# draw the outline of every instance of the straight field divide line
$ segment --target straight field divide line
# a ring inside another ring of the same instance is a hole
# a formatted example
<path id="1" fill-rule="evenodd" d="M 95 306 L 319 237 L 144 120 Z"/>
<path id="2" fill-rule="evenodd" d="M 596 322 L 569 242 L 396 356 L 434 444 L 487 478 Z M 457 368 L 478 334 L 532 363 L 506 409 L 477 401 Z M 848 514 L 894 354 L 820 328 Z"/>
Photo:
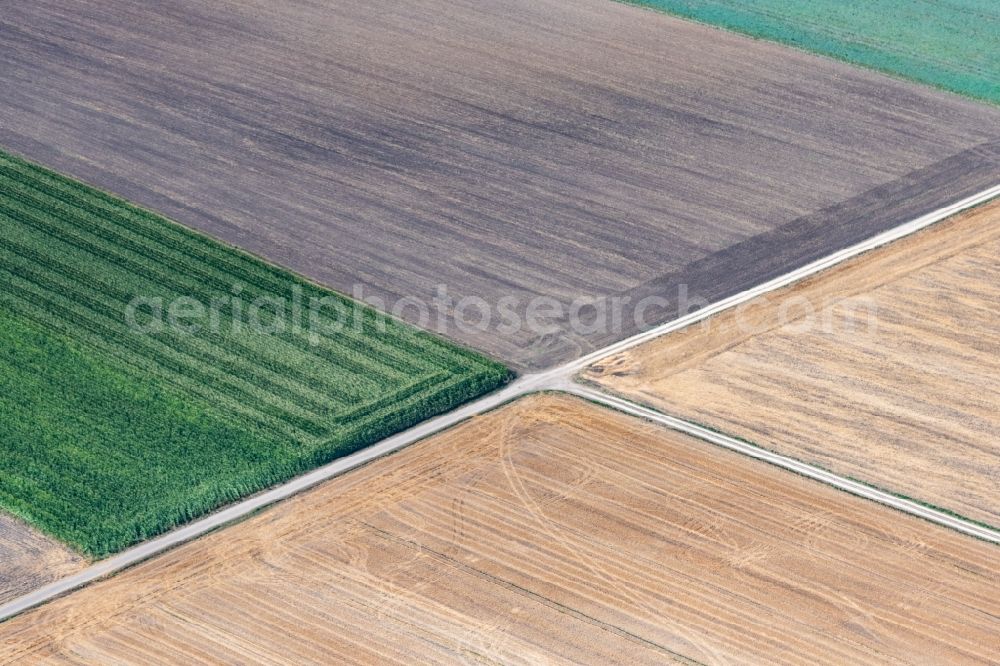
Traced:
<path id="1" fill-rule="evenodd" d="M 948 206 L 941 208 L 849 247 L 831 254 L 757 286 L 716 302 L 696 311 L 591 353 L 560 368 L 564 371 L 570 369 L 574 373 L 603 358 L 626 350 L 668 333 L 679 330 L 760 296 L 787 286 L 867 252 L 920 231 L 965 210 L 980 205 L 1000 196 L 1000 183 Z"/>
<path id="2" fill-rule="evenodd" d="M 547 390 L 564 391 L 611 406 L 624 412 L 652 420 L 757 458 L 782 458 L 775 454 L 573 383 L 573 376 L 591 363 L 668 333 L 678 330 L 761 295 L 788 285 L 865 252 L 909 235 L 957 213 L 1000 196 L 1000 184 L 907 223 L 695 312 L 594 352 L 562 366 L 540 373 L 524 375 L 505 388 L 383 440 L 369 447 L 223 509 L 173 531 L 94 564 L 80 572 L 37 589 L 0 607 L 0 622 L 96 581 L 105 578 L 238 520 L 266 507 L 455 425 L 468 418 L 484 413 L 530 393 Z M 789 459 L 780 459 L 773 463 L 795 471 L 798 464 L 808 468 L 806 475 L 834 486 L 989 541 L 1000 543 L 1000 534 L 936 511 Z"/>
<path id="3" fill-rule="evenodd" d="M 4 621 L 89 584 L 110 576 L 197 538 L 227 526 L 271 505 L 280 502 L 354 469 L 358 468 L 471 418 L 540 388 L 531 378 L 523 377 L 501 389 L 413 427 L 289 481 L 229 506 L 207 516 L 98 562 L 77 573 L 51 583 L 0 606 L 0 622 Z"/>
<path id="4" fill-rule="evenodd" d="M 821 482 L 852 494 L 893 508 L 965 534 L 987 541 L 1000 544 L 1000 532 L 956 517 L 918 503 L 840 476 L 822 469 L 733 438 L 678 418 L 673 417 L 629 401 L 578 385 L 563 387 L 566 392 L 634 416 L 648 420 L 755 459 L 760 460 Z"/>

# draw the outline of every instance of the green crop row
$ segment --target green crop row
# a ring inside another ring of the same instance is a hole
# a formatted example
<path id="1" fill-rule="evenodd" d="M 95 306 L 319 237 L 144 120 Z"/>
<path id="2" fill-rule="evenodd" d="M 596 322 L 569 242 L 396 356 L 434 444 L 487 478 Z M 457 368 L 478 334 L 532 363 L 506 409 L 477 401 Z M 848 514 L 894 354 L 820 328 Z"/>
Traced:
<path id="1" fill-rule="evenodd" d="M 189 261 L 183 251 L 165 253 L 158 250 L 155 237 L 150 235 L 142 236 L 138 242 L 103 226 L 106 220 L 74 208 L 71 213 L 84 224 L 69 229 L 48 225 L 21 209 L 30 224 L 53 239 L 65 242 L 70 249 L 81 248 L 108 261 L 115 268 L 126 269 L 120 274 L 132 282 L 141 277 L 175 296 L 184 295 L 188 296 L 209 290 L 215 295 L 225 295 L 232 286 L 239 284 L 244 301 L 263 296 L 288 297 L 289 283 L 282 289 L 257 289 L 253 273 L 243 270 L 219 271 L 212 259 Z M 384 333 L 389 339 L 384 342 L 378 337 L 369 334 L 375 330 L 371 322 L 366 323 L 363 353 L 370 355 L 377 354 L 382 362 L 405 366 L 399 370 L 408 374 L 420 366 L 420 353 L 433 352 L 434 347 L 421 340 L 414 341 L 410 335 L 399 335 L 395 328 Z M 9 207 L 15 207 L 27 197 L 5 197 Z M 338 337 L 338 347 L 351 339 L 352 331 L 348 330 Z M 41 210 L 47 211 L 57 205 L 50 201 L 40 201 Z M 327 292 L 319 293 L 310 285 L 299 284 L 310 287 L 309 296 L 320 295 L 332 296 Z M 299 338 L 291 337 L 286 342 L 302 346 L 306 343 Z M 149 291 L 149 283 L 133 286 Z M 0 182 L 0 193 L 5 193 L 8 189 Z M 372 373 L 376 369 L 371 366 L 364 371 Z M 0 177 L 4 173 L 0 164 Z"/>
<path id="2" fill-rule="evenodd" d="M 509 371 L 497 363 L 377 313 L 281 269 L 99 191 L 0 152 L 0 389 L 0 507 L 93 556 L 103 556 L 378 440 L 493 389 L 508 380 Z M 169 325 L 138 330 L 127 317 L 134 298 L 167 304 L 184 297 L 213 307 L 215 322 L 190 331 Z M 293 300 L 293 293 L 303 300 L 325 298 L 335 305 L 313 314 L 320 327 L 280 325 L 279 313 L 264 307 L 257 318 L 271 333 L 252 332 L 243 321 L 246 304 L 262 298 Z M 338 307 L 352 316 L 340 329 L 331 327 Z"/>
<path id="3" fill-rule="evenodd" d="M 193 275 L 199 280 L 225 290 L 236 280 L 246 289 L 246 299 L 261 296 L 287 296 L 288 274 L 281 269 L 259 261 L 245 261 L 245 255 L 177 225 L 164 225 L 161 218 L 97 190 L 77 187 L 75 182 L 57 174 L 41 171 L 19 160 L 4 160 L 0 155 L 0 187 L 4 186 L 4 174 L 11 186 L 45 197 L 43 205 L 51 208 L 61 202 L 73 205 L 74 214 L 86 223 L 85 230 L 92 234 L 103 235 L 117 251 L 132 246 L 131 241 L 138 240 L 141 256 L 152 255 L 161 259 L 179 276 Z M 420 364 L 425 357 L 450 364 L 449 354 L 454 351 L 431 336 L 413 337 L 405 327 L 394 327 L 384 330 L 377 327 L 378 316 L 372 309 L 364 309 L 363 318 L 365 340 L 385 362 Z M 310 283 L 298 281 L 304 297 L 332 297 L 345 305 L 352 302 Z M 352 333 L 347 331 L 338 337 L 338 345 Z M 214 282 L 220 275 L 223 282 Z"/>

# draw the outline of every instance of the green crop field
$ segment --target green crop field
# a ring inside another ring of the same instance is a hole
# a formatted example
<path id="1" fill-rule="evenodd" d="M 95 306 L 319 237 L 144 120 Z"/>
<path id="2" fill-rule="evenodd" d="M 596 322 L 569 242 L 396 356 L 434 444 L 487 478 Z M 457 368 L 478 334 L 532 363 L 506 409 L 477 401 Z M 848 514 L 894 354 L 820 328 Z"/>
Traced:
<path id="1" fill-rule="evenodd" d="M 628 0 L 631 2 L 758 37 L 784 43 L 980 99 L 1000 104 L 1000 3 L 992 0 Z"/>
<path id="2" fill-rule="evenodd" d="M 79 183 L 0 152 L 0 414 L 0 507 L 94 556 L 104 556 L 238 498 L 364 446 L 494 388 L 508 379 L 506 368 L 309 283 L 293 275 Z"/>

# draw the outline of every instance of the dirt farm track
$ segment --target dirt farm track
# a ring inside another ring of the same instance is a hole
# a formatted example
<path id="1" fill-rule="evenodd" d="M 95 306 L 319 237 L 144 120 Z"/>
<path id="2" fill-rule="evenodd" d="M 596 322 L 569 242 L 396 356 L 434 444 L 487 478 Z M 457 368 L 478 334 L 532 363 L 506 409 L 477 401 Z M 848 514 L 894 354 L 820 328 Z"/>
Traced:
<path id="1" fill-rule="evenodd" d="M 1000 296 L 1000 201 L 968 212 L 736 310 L 598 362 L 584 375 L 603 387 L 664 412 L 748 440 L 773 451 L 994 526 L 1000 525 L 1000 414 L 1000 333 L 996 325 L 996 305 Z"/>
<path id="2" fill-rule="evenodd" d="M 933 663 L 989 663 L 1000 622 L 995 547 L 624 415 L 566 396 L 543 395 L 523 399 L 355 471 L 241 523 L 193 542 L 0 625 L 0 662 L 104 663 L 127 657 L 154 664 L 172 660 L 270 663 L 326 661 L 332 653 L 350 661 L 392 663 L 473 661 L 486 656 L 508 663 L 661 663 L 692 660 L 703 663 L 895 663 L 917 653 Z"/>
<path id="3" fill-rule="evenodd" d="M 0 145 L 242 246 L 347 293 L 357 284 L 389 304 L 406 295 L 429 301 L 442 283 L 451 297 L 479 296 L 492 306 L 506 295 L 523 304 L 538 294 L 558 299 L 664 296 L 668 303 L 647 313 L 647 324 L 673 317 L 680 282 L 694 295 L 714 300 L 995 183 L 1000 157 L 1000 111 L 843 64 L 605 0 L 484 2 L 351 0 L 339 3 L 164 0 L 160 2 L 11 0 L 0 15 Z M 462 331 L 451 325 L 445 333 L 525 369 L 548 367 L 632 333 L 630 318 L 621 330 L 568 331 L 565 318 L 555 317 L 552 331 Z"/>

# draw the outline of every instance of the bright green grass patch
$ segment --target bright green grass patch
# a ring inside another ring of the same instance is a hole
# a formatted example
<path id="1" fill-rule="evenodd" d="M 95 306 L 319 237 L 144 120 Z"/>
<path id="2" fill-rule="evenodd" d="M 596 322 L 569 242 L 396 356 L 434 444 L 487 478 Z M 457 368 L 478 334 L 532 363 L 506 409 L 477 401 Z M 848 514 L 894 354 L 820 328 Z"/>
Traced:
<path id="1" fill-rule="evenodd" d="M 788 44 L 983 100 L 1000 104 L 1000 2 L 991 0 L 628 0 L 633 2 L 754 36 Z"/>
<path id="2" fill-rule="evenodd" d="M 265 263 L 86 186 L 0 152 L 0 456 L 0 507 L 95 556 L 107 555 L 217 507 L 360 448 L 501 385 L 510 377 L 505 367 L 377 313 Z M 201 304 L 205 311 L 194 332 L 168 325 L 169 304 L 182 297 Z M 131 320 L 148 332 L 139 334 L 126 316 L 136 295 L 146 299 Z M 152 317 L 157 299 L 162 299 L 164 315 Z M 322 308 L 309 307 L 326 297 Z"/>

